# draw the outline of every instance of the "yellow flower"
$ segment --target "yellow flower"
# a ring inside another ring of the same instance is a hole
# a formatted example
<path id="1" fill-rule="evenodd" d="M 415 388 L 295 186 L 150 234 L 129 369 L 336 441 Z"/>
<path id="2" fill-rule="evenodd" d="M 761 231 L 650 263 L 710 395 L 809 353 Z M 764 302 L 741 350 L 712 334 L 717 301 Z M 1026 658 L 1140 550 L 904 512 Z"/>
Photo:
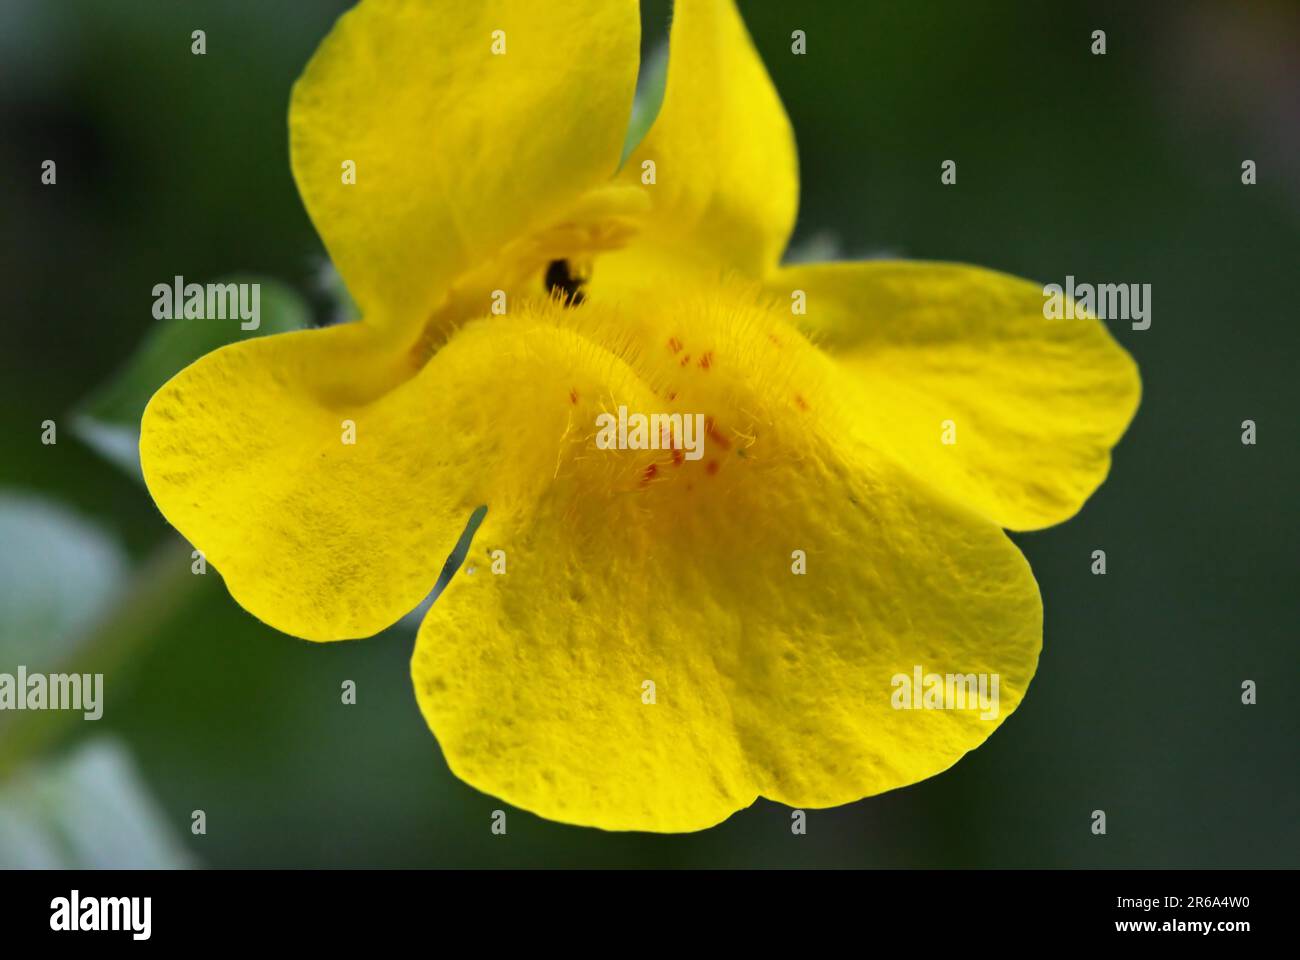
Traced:
<path id="1" fill-rule="evenodd" d="M 1041 650 L 1041 602 L 1029 566 L 1001 528 L 1036 529 L 1070 518 L 1102 480 L 1140 396 L 1136 366 L 1097 320 L 1044 321 L 1040 285 L 965 265 L 887 262 L 778 266 L 796 215 L 798 178 L 790 123 L 731 0 L 678 0 L 663 107 L 648 136 L 616 172 L 637 76 L 639 26 L 636 0 L 366 1 L 339 21 L 296 84 L 289 113 L 293 170 L 306 206 L 364 317 L 358 323 L 239 342 L 203 358 L 162 387 L 145 412 L 141 451 L 148 487 L 166 518 L 208 556 L 241 606 L 277 629 L 316 641 L 371 636 L 425 598 L 473 509 L 488 506 L 469 558 L 424 619 L 411 665 L 417 700 L 454 773 L 475 787 L 550 819 L 611 829 L 689 831 L 715 824 L 761 795 L 799 808 L 838 805 L 936 775 L 983 741 L 1023 698 Z M 601 415 L 625 411 L 703 415 L 703 457 L 692 461 L 679 449 L 606 449 L 596 442 Z M 916 672 L 998 678 L 998 709 L 913 709 L 898 685 Z"/>

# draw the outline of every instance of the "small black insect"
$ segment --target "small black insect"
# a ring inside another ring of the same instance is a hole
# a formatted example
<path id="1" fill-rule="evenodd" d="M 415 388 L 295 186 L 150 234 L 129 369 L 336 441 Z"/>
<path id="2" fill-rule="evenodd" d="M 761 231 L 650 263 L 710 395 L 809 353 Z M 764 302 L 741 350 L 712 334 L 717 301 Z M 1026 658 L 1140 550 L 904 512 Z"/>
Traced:
<path id="1" fill-rule="evenodd" d="M 584 302 L 585 296 L 581 289 L 585 279 L 574 273 L 568 259 L 558 259 L 549 263 L 545 275 L 545 282 L 548 292 L 553 294 L 559 291 L 564 306 L 578 306 Z"/>

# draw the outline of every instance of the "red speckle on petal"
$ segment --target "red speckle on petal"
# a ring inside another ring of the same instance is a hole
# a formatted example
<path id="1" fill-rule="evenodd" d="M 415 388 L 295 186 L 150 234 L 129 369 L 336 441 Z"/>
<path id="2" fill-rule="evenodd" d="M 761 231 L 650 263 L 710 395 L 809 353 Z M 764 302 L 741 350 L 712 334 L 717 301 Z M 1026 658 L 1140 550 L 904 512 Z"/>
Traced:
<path id="1" fill-rule="evenodd" d="M 684 367 L 688 365 L 691 359 L 689 354 L 685 354 L 680 361 L 680 365 Z"/>
<path id="2" fill-rule="evenodd" d="M 731 441 L 717 430 L 716 424 L 712 416 L 706 416 L 705 421 L 705 432 L 710 441 L 719 446 L 725 450 L 729 450 L 732 446 Z"/>
<path id="3" fill-rule="evenodd" d="M 794 398 L 796 404 L 801 410 L 806 411 L 810 408 L 807 402 L 800 394 L 796 394 Z"/>
<path id="4" fill-rule="evenodd" d="M 674 354 L 679 353 L 683 348 L 683 343 L 675 336 L 669 339 L 667 343 L 668 349 Z"/>
<path id="5" fill-rule="evenodd" d="M 710 460 L 706 466 L 706 470 L 709 475 L 716 475 L 720 468 L 719 462 L 715 460 Z"/>
<path id="6" fill-rule="evenodd" d="M 699 365 L 702 369 L 707 370 L 711 367 L 713 358 L 713 351 L 706 351 L 700 358 Z"/>
<path id="7" fill-rule="evenodd" d="M 679 467 L 683 465 L 685 461 L 685 455 L 683 450 L 679 448 L 673 448 L 672 453 L 672 459 L 673 465 Z"/>
<path id="8" fill-rule="evenodd" d="M 670 401 L 675 401 L 678 395 L 676 391 L 669 391 L 667 394 L 667 399 Z"/>
<path id="9" fill-rule="evenodd" d="M 571 388 L 569 395 L 569 399 L 571 404 L 576 405 L 578 402 L 579 396 L 576 388 Z"/>
<path id="10" fill-rule="evenodd" d="M 657 474 L 658 470 L 657 465 L 652 463 L 645 468 L 642 478 L 642 484 L 647 484 L 653 480 Z"/>

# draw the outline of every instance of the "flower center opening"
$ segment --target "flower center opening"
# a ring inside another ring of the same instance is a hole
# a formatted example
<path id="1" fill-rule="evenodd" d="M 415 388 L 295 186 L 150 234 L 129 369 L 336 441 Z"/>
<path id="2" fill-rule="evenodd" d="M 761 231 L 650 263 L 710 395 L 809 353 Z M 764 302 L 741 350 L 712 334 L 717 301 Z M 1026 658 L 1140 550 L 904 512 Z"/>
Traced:
<path id="1" fill-rule="evenodd" d="M 558 259 L 550 262 L 546 269 L 544 280 L 548 293 L 558 298 L 565 307 L 575 307 L 580 305 L 586 300 L 582 288 L 588 277 L 576 271 L 568 259 Z"/>

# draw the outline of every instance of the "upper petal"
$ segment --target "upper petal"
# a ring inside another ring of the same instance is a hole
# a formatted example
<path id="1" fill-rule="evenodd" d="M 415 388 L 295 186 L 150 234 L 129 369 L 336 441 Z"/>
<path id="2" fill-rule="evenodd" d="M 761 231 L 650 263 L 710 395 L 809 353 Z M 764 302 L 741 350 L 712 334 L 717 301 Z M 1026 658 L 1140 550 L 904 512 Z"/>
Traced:
<path id="1" fill-rule="evenodd" d="M 835 357 L 859 387 L 855 424 L 862 436 L 951 497 L 1010 529 L 1029 530 L 1052 525 L 1071 517 L 1108 475 L 1111 451 L 1131 421 L 1140 400 L 1140 381 L 1135 363 L 1098 319 L 1045 320 L 1041 285 L 977 267 L 942 263 L 872 261 L 785 267 L 770 280 L 770 289 L 786 305 L 797 290 L 806 297 L 806 315 L 796 317 Z"/>
<path id="2" fill-rule="evenodd" d="M 593 303 L 577 311 L 583 339 L 564 342 L 545 324 L 515 324 L 504 333 L 545 383 L 572 383 L 570 417 L 527 421 L 527 438 L 551 450 L 552 476 L 528 511 L 489 511 L 466 563 L 433 607 L 420 632 L 411 668 L 418 701 L 453 770 L 473 786 L 548 818 L 609 829 L 679 831 L 706 828 L 762 795 L 794 805 L 822 808 L 935 775 L 985 739 L 1019 702 L 1035 670 L 1042 632 L 1037 587 L 1022 556 L 993 523 L 936 494 L 854 436 L 837 371 L 794 330 L 741 296 L 728 300 L 646 302 L 640 314 L 603 325 Z M 704 456 L 696 462 L 671 450 L 600 449 L 595 417 L 620 405 L 631 411 L 706 415 Z M 998 676 L 998 711 L 895 709 L 895 677 L 924 673 Z M 806 574 L 793 570 L 796 550 L 806 557 Z"/>
<path id="3" fill-rule="evenodd" d="M 636 0 L 550 0 L 541 4 L 510 0 L 367 0 L 338 20 L 295 85 L 290 112 L 292 166 L 305 206 L 366 320 L 408 341 L 415 339 L 456 278 L 493 255 L 507 243 L 559 216 L 590 188 L 609 179 L 617 166 L 634 92 L 638 61 L 639 19 Z M 344 183 L 343 164 L 355 163 L 355 183 Z"/>
<path id="4" fill-rule="evenodd" d="M 775 267 L 793 228 L 798 202 L 798 165 L 793 134 L 786 112 L 732 0 L 677 0 L 674 7 L 665 92 L 661 110 L 646 137 L 626 162 L 620 180 L 643 187 L 654 207 L 641 232 L 624 250 L 600 258 L 592 277 L 593 289 L 634 284 L 656 269 L 678 281 L 688 274 L 712 274 L 731 269 L 755 278 Z M 654 184 L 644 183 L 646 162 L 654 163 Z"/>

